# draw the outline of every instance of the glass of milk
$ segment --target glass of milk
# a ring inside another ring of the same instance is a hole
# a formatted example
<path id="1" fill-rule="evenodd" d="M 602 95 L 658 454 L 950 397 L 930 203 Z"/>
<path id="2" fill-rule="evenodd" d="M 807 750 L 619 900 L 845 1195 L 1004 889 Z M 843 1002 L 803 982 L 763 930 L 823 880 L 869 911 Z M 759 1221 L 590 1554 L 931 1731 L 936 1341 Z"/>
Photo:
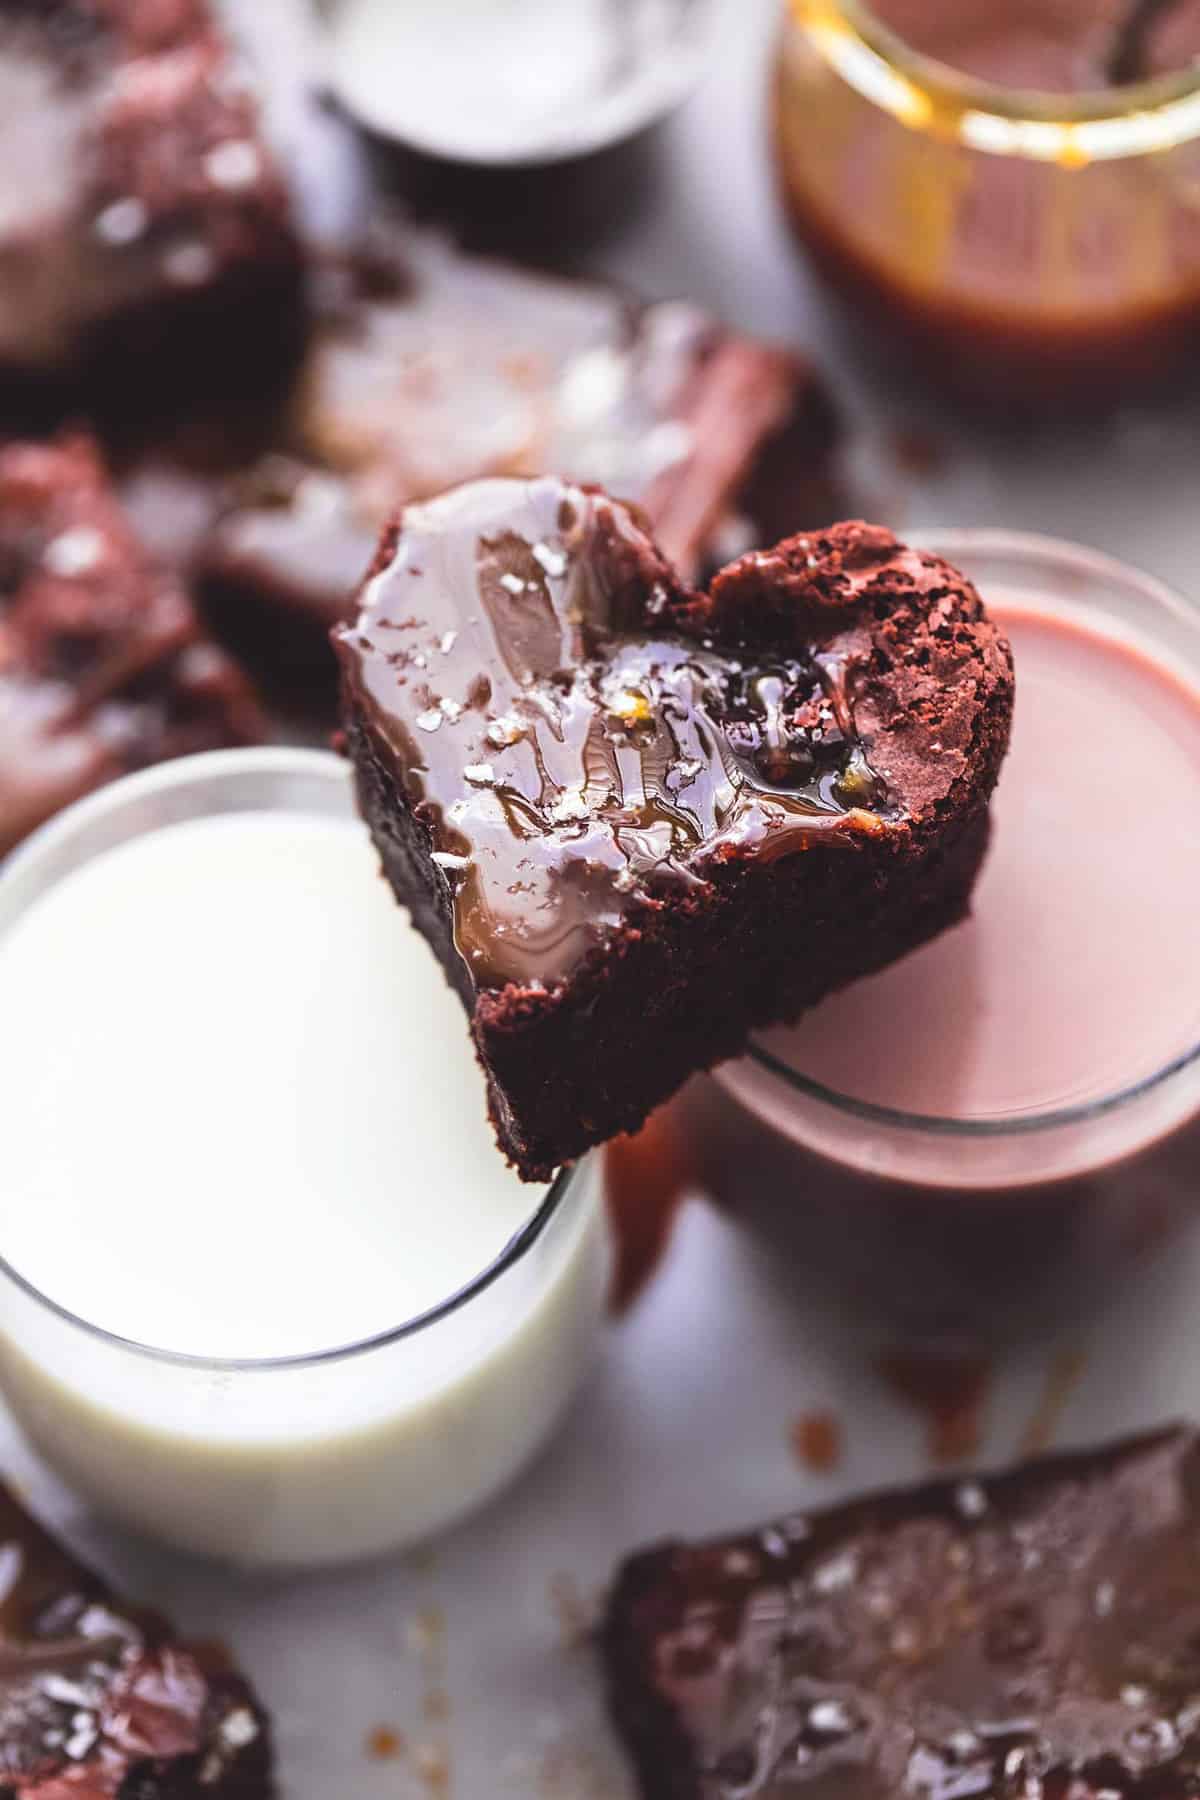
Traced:
<path id="1" fill-rule="evenodd" d="M 540 1445 L 573 1397 L 599 1333 L 610 1259 L 597 1158 L 587 1158 L 543 1189 L 521 1184 L 496 1151 L 462 1010 L 427 947 L 395 907 L 354 809 L 349 773 L 335 756 L 272 748 L 193 757 L 115 784 L 44 827 L 0 872 L 0 1092 L 4 1097 L 4 1173 L 0 1199 L 0 1387 L 23 1429 L 50 1465 L 103 1513 L 186 1549 L 248 1563 L 306 1565 L 379 1554 L 435 1532 L 497 1490 Z"/>
<path id="2" fill-rule="evenodd" d="M 318 0 L 317 15 L 324 24 L 323 66 L 332 87 L 346 107 L 371 129 L 434 157 L 492 168 L 546 164 L 591 153 L 627 138 L 669 112 L 693 87 L 705 66 L 712 37 L 714 0 L 506 0 Z"/>

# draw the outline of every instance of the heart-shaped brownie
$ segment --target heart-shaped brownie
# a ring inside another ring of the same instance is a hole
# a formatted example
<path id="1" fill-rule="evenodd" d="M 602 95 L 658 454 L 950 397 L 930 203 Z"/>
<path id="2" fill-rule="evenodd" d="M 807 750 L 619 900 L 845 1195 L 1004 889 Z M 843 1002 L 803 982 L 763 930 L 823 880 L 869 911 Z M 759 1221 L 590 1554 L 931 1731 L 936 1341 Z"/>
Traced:
<path id="1" fill-rule="evenodd" d="M 344 720 L 361 802 L 394 889 L 434 948 L 468 1007 L 501 1145 L 526 1177 L 539 1179 L 592 1144 L 635 1127 L 691 1073 L 738 1052 L 753 1029 L 794 1017 L 825 994 L 921 943 L 963 915 L 987 839 L 987 805 L 1009 737 L 1013 690 L 1011 654 L 968 581 L 935 556 L 905 549 L 884 529 L 853 522 L 746 556 L 719 572 L 706 593 L 682 585 L 635 511 L 600 492 L 549 478 L 481 481 L 406 511 L 385 535 L 352 619 L 334 634 L 343 672 Z"/>

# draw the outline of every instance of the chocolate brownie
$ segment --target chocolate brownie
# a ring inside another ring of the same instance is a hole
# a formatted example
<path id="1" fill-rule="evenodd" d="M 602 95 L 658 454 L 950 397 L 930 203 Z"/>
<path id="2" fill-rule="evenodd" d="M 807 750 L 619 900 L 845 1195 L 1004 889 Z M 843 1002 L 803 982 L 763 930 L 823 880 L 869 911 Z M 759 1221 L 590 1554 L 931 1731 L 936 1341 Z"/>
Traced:
<path id="1" fill-rule="evenodd" d="M 988 802 L 1008 741 L 1013 695 L 1011 653 L 967 580 L 936 557 L 906 549 L 886 530 L 855 522 L 749 554 L 719 571 L 705 592 L 686 587 L 636 512 L 600 492 L 550 478 L 482 481 L 406 510 L 384 537 L 353 618 L 334 633 L 343 672 L 343 716 L 361 803 L 394 890 L 441 959 L 469 1012 L 501 1145 L 525 1177 L 537 1180 L 590 1146 L 636 1126 L 691 1073 L 739 1052 L 752 1029 L 792 1017 L 830 991 L 904 953 L 963 916 L 987 840 Z"/>
<path id="2" fill-rule="evenodd" d="M 345 610 L 372 557 L 381 526 L 359 502 L 352 479 L 281 451 L 271 451 L 226 484 L 215 508 L 213 527 L 197 544 L 193 565 L 197 596 L 215 634 L 254 671 L 266 690 L 286 706 L 296 699 L 329 722 L 335 710 L 336 672 L 328 634 Z"/>
<path id="3" fill-rule="evenodd" d="M 284 184 L 260 135 L 257 106 L 241 67 L 204 0 L 7 0 L 0 12 L 0 139 L 4 201 L 0 211 L 0 413 L 9 418 L 87 403 L 128 424 L 131 415 L 168 408 L 182 388 L 234 390 L 245 373 L 268 361 L 284 333 L 284 300 L 298 297 L 299 261 Z"/>
<path id="4" fill-rule="evenodd" d="M 0 1800 L 185 1800 L 202 1795 L 214 1800 L 263 1800 L 273 1792 L 268 1721 L 252 1690 L 224 1653 L 214 1648 L 180 1644 L 159 1616 L 116 1598 L 108 1586 L 51 1538 L 0 1484 Z"/>
<path id="5" fill-rule="evenodd" d="M 273 451 L 233 485 L 225 515 L 201 548 L 205 600 L 220 631 L 264 666 L 331 685 L 327 630 L 341 616 L 394 506 L 481 476 L 554 470 L 642 503 L 665 549 L 689 575 L 800 525 L 836 516 L 830 453 L 835 433 L 832 409 L 808 360 L 734 334 L 689 304 L 638 305 L 601 284 L 545 276 L 459 252 L 438 235 L 415 231 L 377 235 L 356 260 L 326 263 L 316 274 L 316 327 L 290 419 Z"/>
<path id="6" fill-rule="evenodd" d="M 52 444 L 12 444 L 0 450 L 0 855 L 58 809 L 115 776 L 182 753 L 255 742 L 263 733 L 259 709 L 248 683 L 227 657 L 203 637 L 185 589 L 141 546 L 109 485 L 94 445 L 75 436 Z"/>
<path id="7" fill-rule="evenodd" d="M 1009 1800 L 1191 1800 L 1200 1789 L 1200 1446 L 1193 1431 L 1176 1429 L 1093 1452 L 1050 1457 L 1000 1476 L 934 1484 L 784 1520 L 760 1531 L 698 1546 L 669 1544 L 634 1557 L 619 1574 L 602 1633 L 611 1704 L 647 1800 L 771 1800 L 800 1793 L 941 1800 L 994 1796 Z"/>

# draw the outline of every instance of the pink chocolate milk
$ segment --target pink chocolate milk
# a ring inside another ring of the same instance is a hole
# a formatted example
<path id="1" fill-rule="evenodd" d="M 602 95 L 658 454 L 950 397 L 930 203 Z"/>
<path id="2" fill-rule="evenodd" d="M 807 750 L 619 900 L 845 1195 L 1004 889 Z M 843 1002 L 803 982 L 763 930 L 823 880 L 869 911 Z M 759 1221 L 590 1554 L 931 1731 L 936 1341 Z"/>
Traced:
<path id="1" fill-rule="evenodd" d="M 1072 1290 L 1147 1247 L 1200 1199 L 1200 768 L 1200 617 L 1131 574 L 1128 607 L 1088 609 L 1086 570 L 1093 565 L 1112 586 L 1118 566 L 1035 545 L 1030 580 L 1040 557 L 1064 556 L 1044 600 L 1024 578 L 1005 585 L 1006 554 L 958 555 L 1013 641 L 1018 688 L 1013 743 L 993 805 L 993 840 L 969 920 L 891 969 L 833 996 L 792 1028 L 765 1034 L 750 1056 L 687 1090 L 679 1108 L 712 1196 L 775 1240 L 776 1259 L 824 1284 L 830 1272 L 909 1322 L 957 1328 L 1012 1316 L 1012 1298 L 1057 1316 Z"/>
<path id="2" fill-rule="evenodd" d="M 847 1096 L 905 1112 L 991 1120 L 1096 1101 L 1144 1080 L 1200 1040 L 1200 692 L 1159 662 L 1092 629 L 988 595 L 989 605 L 1013 643 L 1018 684 L 1013 743 L 992 808 L 993 838 L 970 921 L 883 973 L 843 991 L 812 1012 L 796 1029 L 766 1040 L 794 1069 Z"/>

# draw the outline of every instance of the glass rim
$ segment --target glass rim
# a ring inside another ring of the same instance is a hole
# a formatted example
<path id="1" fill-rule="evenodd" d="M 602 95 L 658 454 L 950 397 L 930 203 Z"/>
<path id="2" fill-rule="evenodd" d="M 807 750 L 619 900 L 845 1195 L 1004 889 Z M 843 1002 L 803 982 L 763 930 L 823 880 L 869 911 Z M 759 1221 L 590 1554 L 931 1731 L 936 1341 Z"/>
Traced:
<path id="1" fill-rule="evenodd" d="M 980 1140 L 1024 1136 L 1087 1124 L 1117 1112 L 1163 1087 L 1190 1067 L 1200 1065 L 1200 1040 L 1178 1052 L 1161 1066 L 1137 1081 L 1090 1100 L 1044 1109 L 1026 1108 L 1001 1117 L 969 1118 L 912 1112 L 863 1100 L 828 1086 L 800 1072 L 756 1040 L 750 1040 L 746 1060 L 808 1099 L 816 1100 L 842 1116 L 930 1137 Z M 1033 566 L 1051 564 L 1077 574 L 1091 571 L 1123 585 L 1166 609 L 1197 634 L 1200 649 L 1200 606 L 1162 581 L 1105 553 L 1047 535 L 989 528 L 924 528 L 906 533 L 910 545 L 943 554 L 948 560 L 988 554 L 1026 560 Z"/>
<path id="2" fill-rule="evenodd" d="M 357 1358 L 418 1336 L 464 1309 L 525 1259 L 564 1205 L 587 1158 L 558 1170 L 533 1210 L 492 1260 L 451 1294 L 413 1316 L 362 1339 L 324 1349 L 266 1357 L 214 1357 L 143 1342 L 90 1320 L 59 1302 L 20 1272 L 0 1251 L 0 1283 L 8 1281 L 28 1299 L 92 1339 L 147 1360 L 200 1372 L 249 1374 L 320 1367 Z M 126 806 L 172 790 L 196 787 L 198 794 L 227 777 L 300 777 L 345 787 L 352 780 L 350 766 L 332 752 L 283 745 L 203 752 L 174 760 L 118 779 L 73 804 L 37 829 L 0 866 L 0 899 L 17 878 L 25 882 L 70 843 L 74 836 Z M 166 821 L 132 831 L 122 842 L 180 821 Z M 52 876 L 30 905 L 72 871 Z M 233 810 L 287 805 L 280 797 Z M 312 809 L 294 804 L 291 810 L 312 815 Z M 190 817 L 214 816 L 200 808 Z"/>
<path id="3" fill-rule="evenodd" d="M 1176 147 L 1200 135 L 1200 62 L 1132 83 L 1104 86 L 1071 95 L 1005 85 L 968 74 L 915 47 L 876 15 L 869 0 L 789 0 L 790 14 L 840 77 L 863 97 L 912 128 L 946 136 L 974 150 L 1079 168 L 1093 162 L 1134 157 Z"/>
<path id="4" fill-rule="evenodd" d="M 569 130 L 553 121 L 510 146 L 465 145 L 451 132 L 416 125 L 400 116 L 399 110 L 382 104 L 353 77 L 338 38 L 338 0 L 319 0 L 323 29 L 332 52 L 329 84 L 351 116 L 387 141 L 463 167 L 514 173 L 555 168 L 618 146 L 673 114 L 699 85 L 712 58 L 716 12 L 715 0 L 689 0 L 669 29 L 669 55 L 658 59 L 665 67 L 652 69 L 648 78 L 643 57 L 634 57 L 631 72 L 604 92 L 599 102 L 583 103 Z"/>

